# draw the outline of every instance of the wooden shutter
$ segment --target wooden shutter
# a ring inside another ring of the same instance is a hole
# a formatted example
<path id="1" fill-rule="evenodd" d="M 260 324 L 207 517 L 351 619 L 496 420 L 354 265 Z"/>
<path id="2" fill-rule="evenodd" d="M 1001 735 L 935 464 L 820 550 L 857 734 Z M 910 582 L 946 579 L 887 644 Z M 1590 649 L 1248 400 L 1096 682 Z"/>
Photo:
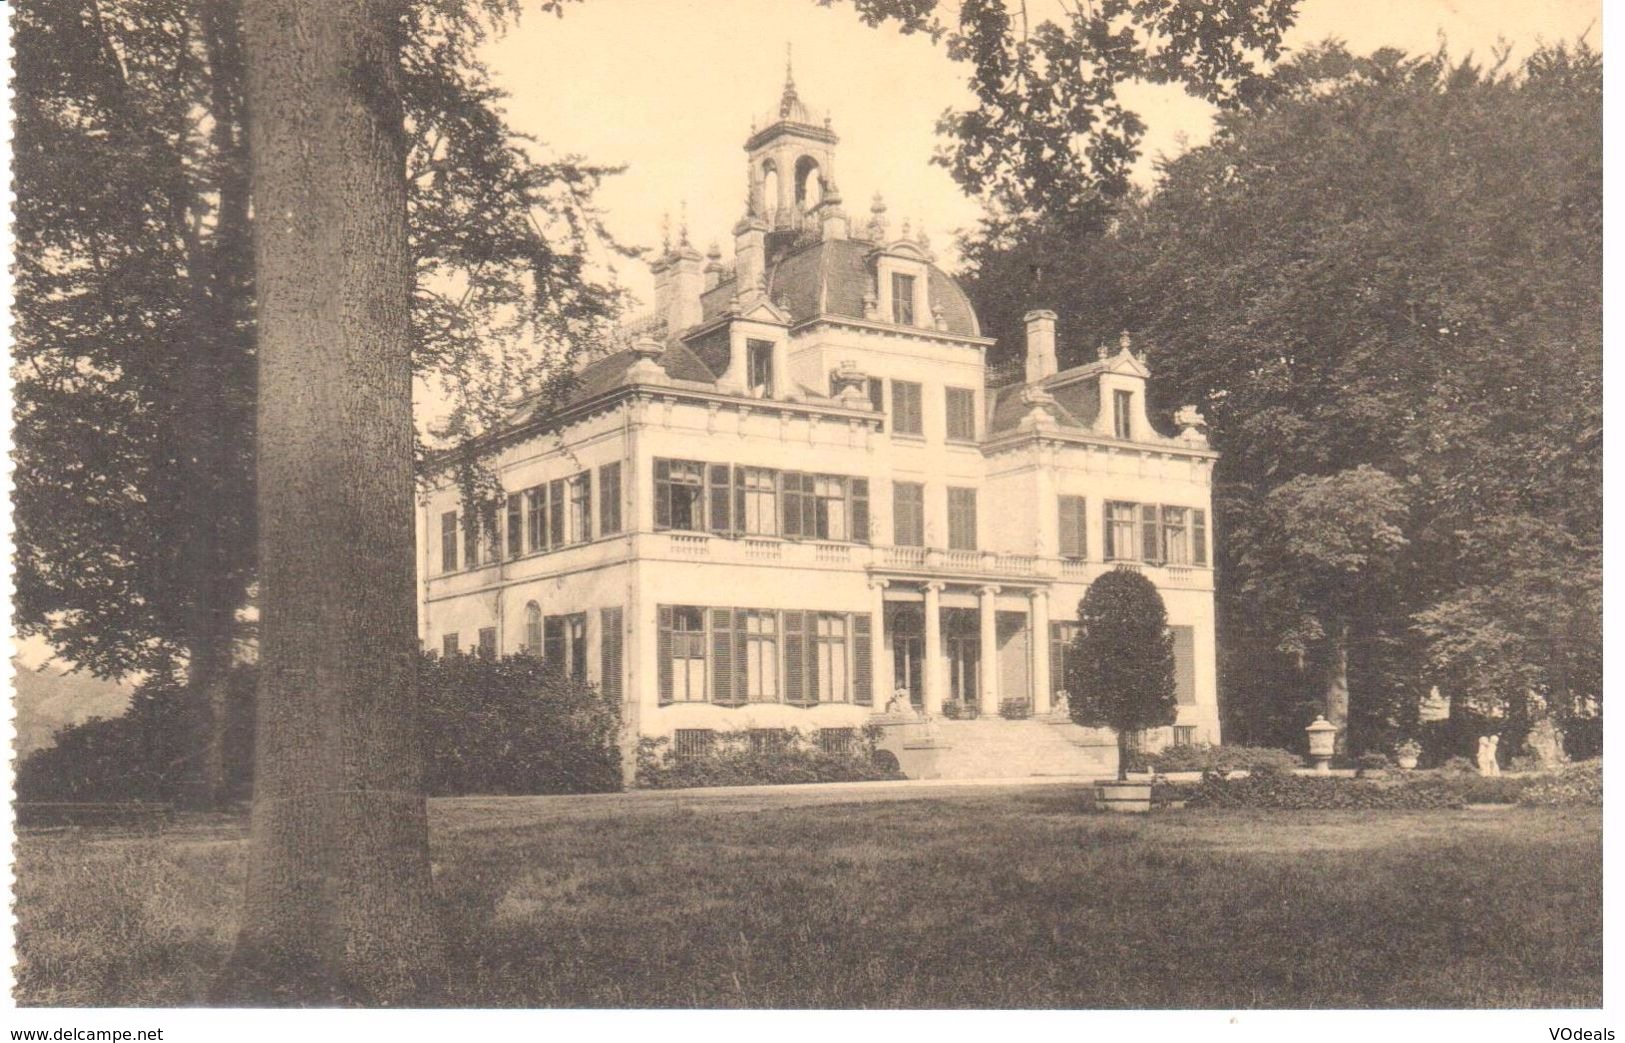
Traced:
<path id="1" fill-rule="evenodd" d="M 664 459 L 657 459 L 654 463 L 654 506 L 655 528 L 660 529 L 670 529 L 671 523 L 670 462 Z"/>
<path id="2" fill-rule="evenodd" d="M 733 492 L 733 510 L 736 532 L 743 533 L 747 532 L 746 490 L 745 486 L 746 476 L 746 467 L 735 467 L 732 474 Z"/>
<path id="3" fill-rule="evenodd" d="M 853 645 L 853 683 L 854 701 L 861 705 L 873 705 L 873 679 L 871 615 L 867 613 L 853 614 L 851 630 Z"/>
<path id="4" fill-rule="evenodd" d="M 783 631 L 784 665 L 782 680 L 785 703 L 798 704 L 805 702 L 805 660 L 807 643 L 805 629 L 806 614 L 800 611 L 788 611 L 783 614 Z"/>
<path id="5" fill-rule="evenodd" d="M 543 659 L 567 674 L 570 668 L 567 659 L 566 617 L 553 615 L 544 618 L 544 640 Z"/>
<path id="6" fill-rule="evenodd" d="M 1192 548 L 1191 559 L 1193 564 L 1205 566 L 1208 562 L 1207 545 L 1207 532 L 1205 511 L 1200 509 L 1193 509 L 1191 513 L 1191 534 Z"/>
<path id="7" fill-rule="evenodd" d="M 1059 500 L 1059 525 L 1058 529 L 1060 554 L 1064 557 L 1081 558 L 1086 557 L 1084 529 L 1085 503 L 1083 497 L 1063 496 Z"/>
<path id="8" fill-rule="evenodd" d="M 555 548 L 564 545 L 566 541 L 566 520 L 565 483 L 562 479 L 552 480 L 549 486 L 550 500 L 550 543 Z"/>
<path id="9" fill-rule="evenodd" d="M 506 538 L 507 556 L 512 559 L 520 556 L 523 550 L 523 537 L 524 533 L 522 496 L 518 492 L 507 496 L 506 523 Z"/>
<path id="10" fill-rule="evenodd" d="M 711 680 L 712 684 L 711 701 L 722 706 L 736 703 L 733 690 L 734 670 L 734 640 L 733 611 L 727 608 L 711 609 Z"/>
<path id="11" fill-rule="evenodd" d="M 735 642 L 734 665 L 735 669 L 734 692 L 736 701 L 742 704 L 750 701 L 751 697 L 749 686 L 748 661 L 751 651 L 748 635 L 747 611 L 742 609 L 735 609 L 733 615 Z"/>
<path id="12" fill-rule="evenodd" d="M 1144 505 L 1140 508 L 1142 560 L 1149 562 L 1158 562 L 1162 560 L 1160 541 L 1161 533 L 1158 516 L 1158 508 L 1154 505 Z"/>
<path id="13" fill-rule="evenodd" d="M 545 488 L 536 487 L 526 491 L 528 546 L 529 551 L 540 551 L 547 547 L 546 505 Z"/>
<path id="14" fill-rule="evenodd" d="M 658 606 L 658 632 L 657 645 L 658 667 L 658 696 L 661 703 L 668 703 L 673 700 L 672 633 L 674 623 L 672 607 L 668 606 Z"/>
<path id="15" fill-rule="evenodd" d="M 708 483 L 710 503 L 710 530 L 719 534 L 726 534 L 733 531 L 730 508 L 732 498 L 731 494 L 730 469 L 727 464 L 714 464 L 709 467 Z"/>
<path id="16" fill-rule="evenodd" d="M 884 399 L 884 381 L 880 378 L 870 377 L 867 382 L 867 390 L 870 403 L 874 411 L 882 416 L 881 430 L 884 430 L 884 414 L 885 410 Z"/>
<path id="17" fill-rule="evenodd" d="M 851 478 L 850 483 L 851 494 L 850 498 L 851 510 L 850 537 L 853 541 L 866 543 L 870 540 L 869 483 L 866 478 Z"/>
<path id="18" fill-rule="evenodd" d="M 781 498 L 781 509 L 783 518 L 782 531 L 785 536 L 803 536 L 802 515 L 802 483 L 803 475 L 797 472 L 784 472 L 783 477 L 783 490 Z"/>
<path id="19" fill-rule="evenodd" d="M 1113 523 L 1112 511 L 1114 504 L 1106 502 L 1103 509 L 1103 548 L 1105 560 L 1110 561 L 1117 558 L 1116 541 L 1116 528 Z"/>
<path id="20" fill-rule="evenodd" d="M 614 704 L 618 704 L 623 700 L 624 686 L 623 637 L 623 616 L 621 607 L 602 608 L 600 615 L 601 643 L 600 690 L 605 698 Z"/>
<path id="21" fill-rule="evenodd" d="M 592 540 L 593 530 L 593 500 L 592 475 L 590 470 L 582 472 L 579 476 L 582 497 L 581 530 L 576 536 L 578 542 L 586 542 Z"/>
<path id="22" fill-rule="evenodd" d="M 1189 626 L 1171 626 L 1172 631 L 1176 698 L 1179 705 L 1195 705 L 1194 627 Z"/>

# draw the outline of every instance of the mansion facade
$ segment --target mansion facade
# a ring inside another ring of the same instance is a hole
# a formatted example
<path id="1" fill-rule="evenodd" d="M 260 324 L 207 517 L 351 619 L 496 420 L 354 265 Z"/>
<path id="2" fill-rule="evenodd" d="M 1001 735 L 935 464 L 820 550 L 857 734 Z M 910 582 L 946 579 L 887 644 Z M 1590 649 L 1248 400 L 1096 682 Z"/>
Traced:
<path id="1" fill-rule="evenodd" d="M 990 380 L 987 339 L 963 290 L 935 263 L 925 236 L 891 231 L 878 197 L 865 224 L 848 219 L 834 173 L 836 134 L 809 113 L 788 82 L 775 119 L 749 137 L 749 206 L 734 230 L 734 262 L 693 249 L 685 232 L 655 260 L 655 315 L 634 342 L 586 364 L 561 412 L 526 403 L 479 450 L 505 490 L 494 539 L 465 524 L 461 494 L 450 478 L 419 498 L 420 639 L 433 651 L 540 654 L 622 703 L 628 736 L 672 736 L 679 751 L 697 749 L 716 731 L 800 729 L 841 744 L 868 723 L 895 724 L 911 749 L 949 742 L 931 721 L 1025 717 L 1071 728 L 1057 712 L 1079 602 L 1093 579 L 1112 568 L 1131 567 L 1151 578 L 1166 603 L 1175 645 L 1179 719 L 1151 742 L 1218 742 L 1210 501 L 1214 454 L 1194 410 L 1180 411 L 1177 431 L 1159 431 L 1146 412 L 1147 367 L 1126 336 L 1086 365 L 1057 369 L 1057 316 L 1041 309 L 1027 314 L 1024 371 Z M 1112 741 L 1077 729 L 1079 745 Z"/>

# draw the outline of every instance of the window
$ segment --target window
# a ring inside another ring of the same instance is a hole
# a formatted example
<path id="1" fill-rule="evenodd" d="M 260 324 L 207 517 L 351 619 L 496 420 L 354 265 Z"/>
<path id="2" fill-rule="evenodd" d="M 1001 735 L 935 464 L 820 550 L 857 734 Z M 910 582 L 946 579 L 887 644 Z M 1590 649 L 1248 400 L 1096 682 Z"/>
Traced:
<path id="1" fill-rule="evenodd" d="M 1191 746 L 1195 744 L 1195 737 L 1196 727 L 1192 725 L 1181 726 L 1175 725 L 1172 730 L 1173 746 Z"/>
<path id="2" fill-rule="evenodd" d="M 1195 690 L 1194 627 L 1181 625 L 1169 627 L 1173 640 L 1173 652 L 1175 668 L 1175 692 L 1178 705 L 1196 705 Z"/>
<path id="3" fill-rule="evenodd" d="M 620 533 L 622 526 L 622 519 L 621 465 L 618 461 L 601 466 L 599 470 L 600 534 L 606 536 Z"/>
<path id="4" fill-rule="evenodd" d="M 949 550 L 975 550 L 977 546 L 976 490 L 971 488 L 949 487 L 948 494 Z"/>
<path id="5" fill-rule="evenodd" d="M 675 729 L 673 739 L 673 751 L 675 759 L 680 763 L 690 762 L 703 759 L 712 753 L 714 734 L 711 729 Z"/>
<path id="6" fill-rule="evenodd" d="M 1142 559 L 1147 562 L 1160 563 L 1163 558 L 1161 542 L 1161 534 L 1158 522 L 1158 508 L 1154 505 L 1141 505 L 1141 537 L 1142 541 L 1141 554 Z"/>
<path id="7" fill-rule="evenodd" d="M 706 700 L 705 612 L 702 608 L 691 606 L 660 606 L 658 642 L 659 670 L 659 694 L 661 702 L 697 702 Z"/>
<path id="8" fill-rule="evenodd" d="M 703 529 L 704 477 L 704 464 L 692 461 L 656 459 L 654 468 L 655 484 L 655 525 L 657 529 L 673 529 L 698 531 Z"/>
<path id="9" fill-rule="evenodd" d="M 543 631 L 543 616 L 539 605 L 535 602 L 530 602 L 526 605 L 524 618 L 525 634 L 523 651 L 529 655 L 538 657 L 542 656 L 544 644 Z"/>
<path id="10" fill-rule="evenodd" d="M 547 499 L 545 486 L 537 486 L 526 491 L 525 495 L 527 512 L 527 529 L 528 549 L 532 552 L 543 551 L 547 546 Z"/>
<path id="11" fill-rule="evenodd" d="M 744 699 L 750 702 L 778 702 L 780 697 L 779 680 L 779 654 L 777 612 L 746 610 L 739 613 L 743 618 L 744 626 L 742 631 L 744 643 L 741 677 Z"/>
<path id="12" fill-rule="evenodd" d="M 851 702 L 848 672 L 847 621 L 845 615 L 830 613 L 808 613 L 813 655 L 807 690 L 808 702 Z"/>
<path id="13" fill-rule="evenodd" d="M 919 436 L 923 434 L 922 403 L 922 387 L 918 382 L 897 381 L 892 381 L 893 431 L 898 434 Z"/>
<path id="14" fill-rule="evenodd" d="M 1161 511 L 1163 556 L 1168 565 L 1185 565 L 1189 563 L 1189 530 L 1187 521 L 1189 512 L 1185 508 L 1164 506 Z"/>
<path id="15" fill-rule="evenodd" d="M 893 482 L 894 498 L 894 545 L 899 546 L 924 546 L 924 484 L 908 482 Z"/>
<path id="16" fill-rule="evenodd" d="M 740 466 L 734 469 L 736 528 L 747 535 L 773 535 L 778 533 L 778 473 L 772 469 Z"/>
<path id="17" fill-rule="evenodd" d="M 442 654 L 447 657 L 454 656 L 459 654 L 459 635 L 456 633 L 450 633 L 443 636 L 442 643 Z"/>
<path id="18" fill-rule="evenodd" d="M 601 609 L 600 689 L 604 698 L 613 705 L 622 702 L 624 688 L 623 641 L 623 611 L 619 606 Z"/>
<path id="19" fill-rule="evenodd" d="M 842 756 L 850 754 L 855 740 L 855 729 L 848 727 L 839 728 L 820 728 L 818 734 L 818 744 L 821 750 L 828 754 Z"/>
<path id="20" fill-rule="evenodd" d="M 884 380 L 872 377 L 867 379 L 867 392 L 869 401 L 873 410 L 883 416 L 885 411 L 884 398 Z M 884 431 L 884 421 L 880 428 Z"/>
<path id="21" fill-rule="evenodd" d="M 1130 503 L 1110 502 L 1105 505 L 1105 560 L 1132 560 L 1136 553 L 1136 506 Z"/>
<path id="22" fill-rule="evenodd" d="M 523 498 L 520 493 L 508 494 L 506 505 L 506 553 L 509 558 L 517 558 L 523 551 L 524 526 L 523 519 Z"/>
<path id="23" fill-rule="evenodd" d="M 709 530 L 721 534 L 727 534 L 734 531 L 731 515 L 732 498 L 730 479 L 730 467 L 726 464 L 713 464 L 708 467 L 708 482 L 710 519 Z"/>
<path id="24" fill-rule="evenodd" d="M 788 741 L 788 733 L 786 729 L 778 728 L 751 728 L 748 733 L 748 739 L 749 749 L 752 754 L 762 754 L 783 749 Z"/>
<path id="25" fill-rule="evenodd" d="M 495 658 L 497 654 L 497 632 L 495 627 L 487 627 L 478 629 L 478 655 L 483 658 Z"/>
<path id="26" fill-rule="evenodd" d="M 774 392 L 773 371 L 773 361 L 774 345 L 770 341 L 748 340 L 747 345 L 747 384 L 748 392 L 752 397 L 763 398 L 772 397 Z"/>
<path id="27" fill-rule="evenodd" d="M 1121 439 L 1128 439 L 1132 437 L 1131 417 L 1132 397 L 1132 392 L 1124 390 L 1113 390 L 1113 410 L 1114 436 Z"/>
<path id="28" fill-rule="evenodd" d="M 953 441 L 974 441 L 976 436 L 975 394 L 972 389 L 950 387 L 946 389 L 945 397 L 946 409 L 946 437 Z"/>
<path id="29" fill-rule="evenodd" d="M 892 273 L 891 280 L 893 322 L 900 325 L 914 325 L 915 321 L 915 276 L 899 273 Z"/>
<path id="30" fill-rule="evenodd" d="M 591 472 L 582 472 L 568 480 L 570 511 L 569 515 L 570 541 L 574 543 L 589 542 L 592 537 L 592 513 Z"/>
<path id="31" fill-rule="evenodd" d="M 826 475 L 812 476 L 815 518 L 813 532 L 820 539 L 844 540 L 848 537 L 847 484 L 844 478 Z"/>
<path id="32" fill-rule="evenodd" d="M 1058 549 L 1061 557 L 1081 560 L 1087 558 L 1085 498 L 1077 496 L 1059 496 Z"/>
<path id="33" fill-rule="evenodd" d="M 1062 621 L 1050 623 L 1050 659 L 1051 687 L 1054 692 L 1065 692 L 1067 688 L 1067 671 L 1072 661 L 1073 651 L 1073 643 L 1081 629 L 1080 625 L 1075 622 Z"/>
<path id="34" fill-rule="evenodd" d="M 549 516 L 550 527 L 549 536 L 550 546 L 556 549 L 564 545 L 567 541 L 566 537 L 565 480 L 560 479 L 549 482 L 549 497 L 550 501 Z"/>
<path id="35" fill-rule="evenodd" d="M 782 476 L 782 532 L 785 536 L 834 540 L 868 540 L 868 481 L 863 479 L 832 475 L 817 475 L 786 471 Z"/>
<path id="36" fill-rule="evenodd" d="M 1191 558 L 1193 565 L 1206 566 L 1208 562 L 1206 517 L 1205 511 L 1198 509 L 1193 509 L 1191 513 L 1192 518 L 1191 529 Z"/>
<path id="37" fill-rule="evenodd" d="M 458 567 L 458 520 L 456 510 L 441 514 L 441 563 L 443 572 L 455 572 Z"/>
<path id="38" fill-rule="evenodd" d="M 574 679 L 586 679 L 586 617 L 583 612 L 567 615 L 546 616 L 544 620 L 543 659 L 555 665 L 567 676 Z"/>

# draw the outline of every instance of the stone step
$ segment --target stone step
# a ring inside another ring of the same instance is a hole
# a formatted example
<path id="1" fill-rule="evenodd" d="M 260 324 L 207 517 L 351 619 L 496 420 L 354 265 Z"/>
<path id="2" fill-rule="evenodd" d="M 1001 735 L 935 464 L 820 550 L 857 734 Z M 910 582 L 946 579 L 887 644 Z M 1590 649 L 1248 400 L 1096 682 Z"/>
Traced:
<path id="1" fill-rule="evenodd" d="M 917 778 L 1007 778 L 1041 776 L 1104 776 L 1116 773 L 1116 745 L 1104 739 L 1098 731 L 1051 719 L 1008 720 L 990 717 L 977 719 L 917 721 L 883 728 L 882 746 L 897 754 L 904 773 Z"/>

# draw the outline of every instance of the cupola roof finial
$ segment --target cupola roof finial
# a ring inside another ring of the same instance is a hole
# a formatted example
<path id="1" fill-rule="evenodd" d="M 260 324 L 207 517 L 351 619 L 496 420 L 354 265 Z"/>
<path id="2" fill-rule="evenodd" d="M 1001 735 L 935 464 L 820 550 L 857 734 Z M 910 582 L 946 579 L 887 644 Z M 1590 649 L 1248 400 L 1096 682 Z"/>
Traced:
<path id="1" fill-rule="evenodd" d="M 812 122 L 811 113 L 799 98 L 793 76 L 792 44 L 786 43 L 786 77 L 779 109 L 779 119 L 808 124 Z"/>

